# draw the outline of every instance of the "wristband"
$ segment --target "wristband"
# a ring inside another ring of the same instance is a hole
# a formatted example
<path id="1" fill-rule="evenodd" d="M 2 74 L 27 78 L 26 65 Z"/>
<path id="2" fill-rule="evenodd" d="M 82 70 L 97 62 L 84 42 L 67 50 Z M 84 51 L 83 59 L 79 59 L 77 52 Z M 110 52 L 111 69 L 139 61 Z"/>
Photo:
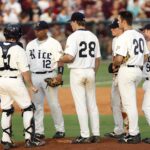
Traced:
<path id="1" fill-rule="evenodd" d="M 58 74 L 62 74 L 63 76 L 64 68 L 63 66 L 62 66 L 58 66 Z"/>

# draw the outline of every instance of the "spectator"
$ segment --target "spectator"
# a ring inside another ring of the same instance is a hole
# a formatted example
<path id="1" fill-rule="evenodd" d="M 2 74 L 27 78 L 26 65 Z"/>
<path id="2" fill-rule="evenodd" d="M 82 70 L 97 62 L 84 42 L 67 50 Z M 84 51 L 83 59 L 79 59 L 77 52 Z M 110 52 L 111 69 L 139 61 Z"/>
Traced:
<path id="1" fill-rule="evenodd" d="M 42 12 L 44 12 L 47 8 L 48 10 L 50 3 L 49 5 L 49 0 L 38 0 L 38 5 Z"/>
<path id="2" fill-rule="evenodd" d="M 63 50 L 65 48 L 66 36 L 64 32 L 64 28 L 63 28 L 59 25 L 54 25 L 54 27 L 52 29 L 52 37 L 57 40 L 61 43 Z"/>
<path id="3" fill-rule="evenodd" d="M 4 23 L 18 23 L 19 21 L 19 16 L 22 11 L 20 3 L 19 3 L 15 0 L 9 0 L 6 4 L 4 8 Z"/>
<path id="4" fill-rule="evenodd" d="M 53 16 L 54 16 L 53 12 L 51 8 L 50 8 L 47 10 L 42 14 L 41 13 L 40 20 L 42 21 L 46 21 L 47 23 L 51 23 L 53 20 Z"/>
<path id="5" fill-rule="evenodd" d="M 141 11 L 141 6 L 139 4 L 139 0 L 133 0 L 133 4 L 132 5 L 128 5 L 127 10 L 131 12 L 132 12 L 132 13 L 135 19 L 140 13 Z"/>
<path id="6" fill-rule="evenodd" d="M 35 17 L 36 16 L 40 16 L 42 12 L 41 11 L 41 10 L 37 4 L 36 2 L 32 2 L 31 7 L 31 9 L 29 13 L 30 17 L 30 21 L 33 21 Z"/>
<path id="7" fill-rule="evenodd" d="M 59 14 L 57 16 L 56 21 L 61 22 L 67 22 L 69 19 L 70 18 L 68 14 L 68 8 L 67 7 L 63 7 Z"/>
<path id="8" fill-rule="evenodd" d="M 149 17 L 150 19 L 150 0 L 145 0 L 144 5 L 143 3 L 142 8 L 145 13 L 148 19 Z"/>

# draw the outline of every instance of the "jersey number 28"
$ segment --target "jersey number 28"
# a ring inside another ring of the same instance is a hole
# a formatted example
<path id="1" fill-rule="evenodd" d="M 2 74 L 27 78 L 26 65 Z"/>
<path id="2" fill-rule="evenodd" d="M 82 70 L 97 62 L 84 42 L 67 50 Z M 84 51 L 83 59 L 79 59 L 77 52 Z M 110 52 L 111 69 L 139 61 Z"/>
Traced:
<path id="1" fill-rule="evenodd" d="M 94 52 L 96 44 L 96 43 L 92 41 L 88 43 L 85 42 L 85 41 L 81 41 L 83 42 L 80 42 L 79 46 L 82 48 L 79 50 L 79 57 L 87 57 L 88 55 L 92 57 L 96 56 L 95 55 Z M 88 49 L 88 53 L 86 52 Z"/>

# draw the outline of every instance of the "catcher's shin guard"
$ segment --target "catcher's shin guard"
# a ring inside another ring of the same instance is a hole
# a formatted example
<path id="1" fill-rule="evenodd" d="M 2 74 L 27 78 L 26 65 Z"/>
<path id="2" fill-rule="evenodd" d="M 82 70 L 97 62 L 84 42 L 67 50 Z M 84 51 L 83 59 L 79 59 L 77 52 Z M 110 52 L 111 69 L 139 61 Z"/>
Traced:
<path id="1" fill-rule="evenodd" d="M 14 112 L 14 108 L 12 105 L 10 109 L 3 109 L 2 112 L 1 121 L 2 133 L 3 131 L 2 137 L 2 141 L 9 142 L 13 142 L 11 141 L 12 133 L 12 115 Z"/>
<path id="2" fill-rule="evenodd" d="M 33 116 L 35 108 L 33 104 L 23 110 L 22 114 L 23 118 L 24 128 L 25 139 L 33 139 L 35 135 L 35 128 L 34 117 Z"/>

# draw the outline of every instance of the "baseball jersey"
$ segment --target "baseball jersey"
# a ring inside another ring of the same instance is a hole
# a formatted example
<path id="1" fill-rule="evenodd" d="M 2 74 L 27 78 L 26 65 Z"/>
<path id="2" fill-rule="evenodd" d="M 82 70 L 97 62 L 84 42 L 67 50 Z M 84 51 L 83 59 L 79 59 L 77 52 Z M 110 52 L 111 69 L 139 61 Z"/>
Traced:
<path id="1" fill-rule="evenodd" d="M 118 38 L 119 36 L 118 37 L 114 37 L 112 41 L 112 55 L 115 56 L 116 56 L 117 43 Z"/>
<path id="2" fill-rule="evenodd" d="M 148 58 L 147 62 L 144 63 L 143 70 L 143 77 L 145 78 L 146 77 L 150 77 L 150 41 L 147 41 L 147 45 L 149 50 Z"/>
<path id="3" fill-rule="evenodd" d="M 22 73 L 20 72 L 25 72 L 29 70 L 26 54 L 24 49 L 17 45 L 15 45 L 11 47 L 8 50 L 8 52 L 6 56 L 6 59 L 3 59 L 3 51 L 6 51 L 1 49 L 3 48 L 1 46 L 0 49 L 0 68 L 4 68 L 4 62 L 5 64 L 5 65 L 10 67 L 12 69 L 1 69 L 0 72 L 0 76 L 5 77 L 18 76 Z M 7 42 L 3 42 L 3 45 L 6 45 L 8 46 L 12 43 Z"/>
<path id="4" fill-rule="evenodd" d="M 35 72 L 50 71 L 55 70 L 53 69 L 57 68 L 57 62 L 62 54 L 62 48 L 59 42 L 51 37 L 48 37 L 47 39 L 43 41 L 39 41 L 38 39 L 35 39 L 28 43 L 26 48 L 26 52 L 28 60 L 30 67 L 31 72 Z"/>
<path id="5" fill-rule="evenodd" d="M 143 66 L 144 60 L 144 55 L 149 53 L 144 36 L 142 34 L 135 30 L 127 30 L 126 32 L 125 30 L 123 34 L 119 36 L 117 44 L 116 54 L 120 55 L 125 57 L 125 56 L 129 55 L 130 56 L 126 63 L 124 64 L 128 65 L 132 65 Z"/>
<path id="6" fill-rule="evenodd" d="M 99 42 L 97 38 L 92 32 L 85 30 L 77 30 L 68 37 L 65 50 L 65 53 L 70 55 L 74 57 L 74 59 L 73 63 L 69 63 L 68 66 L 70 68 L 95 68 L 95 58 L 97 58 L 101 57 L 100 50 Z"/>

